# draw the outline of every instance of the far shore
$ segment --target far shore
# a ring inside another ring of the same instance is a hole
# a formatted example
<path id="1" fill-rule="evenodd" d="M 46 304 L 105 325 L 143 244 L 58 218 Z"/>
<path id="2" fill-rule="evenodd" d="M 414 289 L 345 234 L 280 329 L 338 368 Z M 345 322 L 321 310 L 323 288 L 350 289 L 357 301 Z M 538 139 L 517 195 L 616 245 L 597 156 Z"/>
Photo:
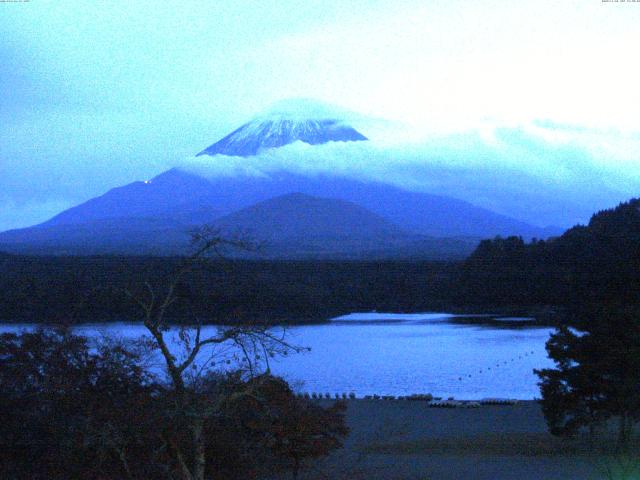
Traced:
<path id="1" fill-rule="evenodd" d="M 416 314 L 442 312 L 454 315 L 450 320 L 457 323 L 507 327 L 537 326 L 556 326 L 562 323 L 564 316 L 562 309 L 557 307 L 540 305 L 534 306 L 512 306 L 508 307 L 472 306 L 440 306 L 432 308 L 417 310 L 387 311 L 380 311 L 380 313 L 401 314 Z M 318 325 L 330 323 L 335 318 L 353 313 L 353 311 L 340 311 L 330 315 L 306 316 L 269 313 L 263 317 L 251 320 L 233 321 L 223 318 L 218 319 L 206 318 L 202 319 L 202 325 L 234 326 L 255 324 L 277 326 Z M 53 326 L 86 326 L 106 324 L 135 324 L 142 323 L 142 318 L 137 316 L 129 318 L 119 317 L 103 317 L 97 316 L 94 320 L 84 319 L 70 319 L 66 321 L 35 318 L 0 318 L 0 324 L 14 325 L 19 324 Z M 193 318 L 168 318 L 169 323 L 173 325 L 192 325 Z M 373 309 L 362 309 L 358 312 L 379 312 Z"/>

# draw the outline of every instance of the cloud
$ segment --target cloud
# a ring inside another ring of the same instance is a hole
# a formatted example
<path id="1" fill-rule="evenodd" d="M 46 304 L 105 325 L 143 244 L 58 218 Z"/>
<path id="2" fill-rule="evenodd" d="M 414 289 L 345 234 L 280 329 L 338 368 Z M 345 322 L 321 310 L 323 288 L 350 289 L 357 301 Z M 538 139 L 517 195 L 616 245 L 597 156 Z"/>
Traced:
<path id="1" fill-rule="evenodd" d="M 354 115 L 354 127 L 373 140 L 367 142 L 331 143 L 313 146 L 299 142 L 249 158 L 228 157 L 186 156 L 185 152 L 195 152 L 228 132 L 228 126 L 197 122 L 187 117 L 175 117 L 173 121 L 149 126 L 148 121 L 130 113 L 107 112 L 91 115 L 84 112 L 53 111 L 35 115 L 17 115 L 0 128 L 0 173 L 2 192 L 0 200 L 0 230 L 40 223 L 64 209 L 131 181 L 148 179 L 176 165 L 206 176 L 243 175 L 269 175 L 281 169 L 306 175 L 335 174 L 358 179 L 387 182 L 405 188 L 461 198 L 477 205 L 540 225 L 554 224 L 564 226 L 586 221 L 591 213 L 638 194 L 640 190 L 640 165 L 636 154 L 640 149 L 640 133 L 610 128 L 594 128 L 551 121 L 537 121 L 520 124 L 483 123 L 476 127 L 452 132 L 423 131 L 400 123 Z"/>
<path id="2" fill-rule="evenodd" d="M 507 200 L 479 183 L 495 184 L 519 200 L 514 184 L 526 192 L 539 190 L 542 177 L 558 190 L 576 184 L 576 194 L 562 197 L 583 206 L 580 196 L 609 201 L 616 192 L 637 192 L 637 165 L 640 88 L 640 65 L 630 59 L 628 46 L 636 43 L 640 10 L 631 5 L 576 0 L 523 2 L 448 0 L 390 2 L 383 0 L 277 0 L 191 3 L 187 9 L 168 2 L 81 3 L 63 0 L 2 10 L 0 26 L 4 41 L 0 47 L 0 190 L 10 201 L 0 213 L 0 229 L 42 219 L 49 205 L 61 200 L 73 205 L 130 181 L 146 179 L 178 163 L 178 159 L 199 151 L 275 100 L 293 96 L 313 97 L 368 114 L 402 121 L 429 132 L 430 136 L 407 135 L 400 146 L 381 141 L 373 145 L 326 147 L 311 151 L 295 145 L 281 152 L 289 160 L 262 158 L 236 165 L 231 158 L 218 171 L 241 171 L 266 175 L 264 164 L 286 162 L 290 168 L 308 171 L 335 168 L 342 172 L 465 196 L 480 204 L 506 209 Z M 13 215 L 17 205 L 33 205 L 38 215 Z M 330 155 L 343 155 L 342 163 L 330 164 Z M 549 124 L 535 124 L 535 118 L 551 118 Z"/>
<path id="3" fill-rule="evenodd" d="M 536 123 L 516 127 L 496 126 L 437 136 L 432 135 L 411 141 L 374 140 L 367 142 L 333 142 L 314 146 L 298 142 L 251 157 L 205 156 L 184 158 L 179 167 L 207 177 L 243 175 L 268 176 L 281 170 L 304 175 L 338 175 L 361 180 L 379 181 L 418 191 L 424 191 L 450 196 L 540 225 L 553 224 L 563 226 L 586 221 L 591 213 L 634 195 L 640 187 L 640 167 L 634 163 L 633 168 L 621 169 L 619 161 L 632 163 L 631 158 L 621 160 L 618 141 L 623 139 L 631 146 L 640 147 L 638 136 Z"/>

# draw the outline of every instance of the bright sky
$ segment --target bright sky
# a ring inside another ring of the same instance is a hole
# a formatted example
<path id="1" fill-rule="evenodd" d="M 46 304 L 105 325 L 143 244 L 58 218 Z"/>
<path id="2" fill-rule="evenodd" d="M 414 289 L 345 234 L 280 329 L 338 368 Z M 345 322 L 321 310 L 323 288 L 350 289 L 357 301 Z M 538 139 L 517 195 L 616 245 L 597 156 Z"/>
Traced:
<path id="1" fill-rule="evenodd" d="M 452 132 L 489 125 L 517 126 L 543 123 L 551 142 L 570 131 L 579 132 L 580 141 L 594 149 L 604 149 L 609 162 L 625 166 L 637 160 L 626 142 L 635 147 L 640 136 L 640 62 L 636 61 L 640 35 L 640 2 L 604 2 L 600 0 L 420 0 L 340 0 L 96 1 L 32 0 L 25 3 L 0 3 L 0 229 L 31 224 L 110 188 L 154 175 L 210 144 L 237 125 L 279 99 L 302 96 L 330 102 L 363 113 L 406 122 L 425 132 Z"/>

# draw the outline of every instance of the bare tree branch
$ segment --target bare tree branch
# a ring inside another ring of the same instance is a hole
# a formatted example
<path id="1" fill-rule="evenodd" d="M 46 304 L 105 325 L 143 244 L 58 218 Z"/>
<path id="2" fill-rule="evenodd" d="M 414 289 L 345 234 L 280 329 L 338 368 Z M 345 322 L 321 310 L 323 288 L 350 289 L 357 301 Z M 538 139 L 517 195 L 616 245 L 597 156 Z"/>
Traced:
<path id="1" fill-rule="evenodd" d="M 269 369 L 269 358 L 278 355 L 285 355 L 292 350 L 298 352 L 302 350 L 285 341 L 284 332 L 280 335 L 273 333 L 267 325 L 252 324 L 218 328 L 216 334 L 203 338 L 201 319 L 194 315 L 196 321 L 193 326 L 180 326 L 179 338 L 184 351 L 184 358 L 179 362 L 171 352 L 166 334 L 169 310 L 179 299 L 178 290 L 185 277 L 199 266 L 206 265 L 206 260 L 212 255 L 219 259 L 225 259 L 225 249 L 252 251 L 257 246 L 242 238 L 224 238 L 219 230 L 206 226 L 192 232 L 193 252 L 182 259 L 167 279 L 166 286 L 159 291 L 148 280 L 143 283 L 147 294 L 137 296 L 131 289 L 125 292 L 141 309 L 144 315 L 143 324 L 154 339 L 155 345 L 162 355 L 176 398 L 177 415 L 190 419 L 187 428 L 193 449 L 189 456 L 194 462 L 190 466 L 178 441 L 170 435 L 164 442 L 173 448 L 182 477 L 191 480 L 204 480 L 204 440 L 202 436 L 202 426 L 205 417 L 219 410 L 226 399 L 209 400 L 204 404 L 191 396 L 187 386 L 186 371 L 197 364 L 198 355 L 208 346 L 228 344 L 241 351 L 251 376 L 256 373 L 258 364 L 263 361 Z M 250 396 L 252 392 L 240 392 Z M 204 370 L 200 369 L 198 374 L 202 375 Z"/>

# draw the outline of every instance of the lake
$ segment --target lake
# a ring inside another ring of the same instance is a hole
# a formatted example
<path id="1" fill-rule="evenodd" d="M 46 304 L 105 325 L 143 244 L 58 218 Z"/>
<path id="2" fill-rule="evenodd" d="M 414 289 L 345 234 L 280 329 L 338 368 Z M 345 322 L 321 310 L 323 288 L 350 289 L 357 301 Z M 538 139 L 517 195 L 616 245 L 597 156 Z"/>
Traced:
<path id="1" fill-rule="evenodd" d="M 271 360 L 272 373 L 285 377 L 298 391 L 329 393 L 355 392 L 358 397 L 375 394 L 384 395 L 406 395 L 414 393 L 431 393 L 436 396 L 464 399 L 479 399 L 487 397 L 504 397 L 520 399 L 532 399 L 540 396 L 533 369 L 551 366 L 544 347 L 552 328 L 527 326 L 527 319 L 511 318 L 502 327 L 499 321 L 488 324 L 481 323 L 487 316 L 478 316 L 479 324 L 471 324 L 469 316 L 460 317 L 443 313 L 408 314 L 357 313 L 335 318 L 330 323 L 289 327 L 287 331 L 287 341 L 298 346 L 310 347 L 311 351 Z M 89 336 L 112 335 L 124 338 L 136 338 L 144 333 L 143 325 L 128 323 L 77 326 L 76 331 Z M 33 325 L 2 324 L 0 328 L 2 332 L 33 328 Z M 216 326 L 206 326 L 203 331 L 213 331 Z M 522 327 L 511 328 L 521 320 Z M 177 338 L 174 345 L 177 350 Z"/>

